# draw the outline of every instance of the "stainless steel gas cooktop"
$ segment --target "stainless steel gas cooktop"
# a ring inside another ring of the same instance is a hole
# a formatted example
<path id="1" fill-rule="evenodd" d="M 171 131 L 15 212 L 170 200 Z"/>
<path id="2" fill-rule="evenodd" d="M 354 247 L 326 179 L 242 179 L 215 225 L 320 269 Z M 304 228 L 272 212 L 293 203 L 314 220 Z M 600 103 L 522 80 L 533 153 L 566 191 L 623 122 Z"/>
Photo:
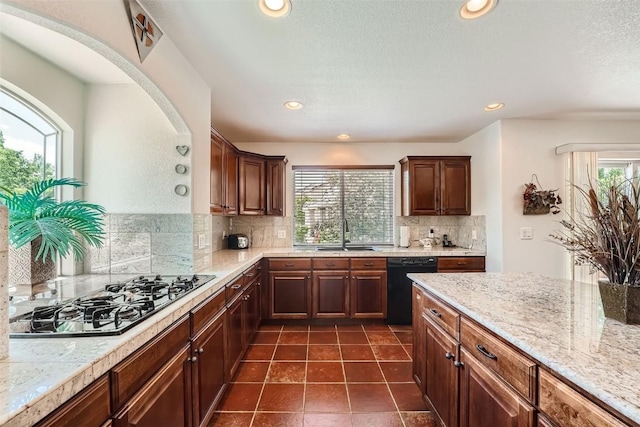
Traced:
<path id="1" fill-rule="evenodd" d="M 96 336 L 119 335 L 178 299 L 215 278 L 213 275 L 171 276 L 154 275 L 156 276 L 138 276 L 125 281 L 106 285 L 103 290 L 81 297 L 50 305 L 36 307 L 30 312 L 10 319 L 10 336 L 17 338 L 88 336 Z"/>

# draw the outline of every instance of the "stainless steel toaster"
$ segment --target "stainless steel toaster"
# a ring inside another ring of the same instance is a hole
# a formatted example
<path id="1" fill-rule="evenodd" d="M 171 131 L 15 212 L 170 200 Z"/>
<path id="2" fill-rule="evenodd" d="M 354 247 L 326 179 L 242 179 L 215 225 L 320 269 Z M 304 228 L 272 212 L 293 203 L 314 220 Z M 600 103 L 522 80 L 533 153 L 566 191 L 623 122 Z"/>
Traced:
<path id="1" fill-rule="evenodd" d="M 249 247 L 249 239 L 247 235 L 241 234 L 230 234 L 228 237 L 228 249 L 245 249 Z"/>

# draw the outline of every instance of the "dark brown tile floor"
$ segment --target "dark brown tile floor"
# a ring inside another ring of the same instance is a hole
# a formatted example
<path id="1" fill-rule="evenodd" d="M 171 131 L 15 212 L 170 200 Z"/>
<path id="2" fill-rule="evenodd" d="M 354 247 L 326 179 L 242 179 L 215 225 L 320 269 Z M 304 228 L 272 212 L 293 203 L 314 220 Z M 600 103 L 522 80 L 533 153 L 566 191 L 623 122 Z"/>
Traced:
<path id="1" fill-rule="evenodd" d="M 353 326 L 264 326 L 258 331 L 210 425 L 229 427 L 343 427 L 431 427 L 437 425 L 427 409 L 412 378 L 412 337 L 409 326 L 357 325 Z"/>

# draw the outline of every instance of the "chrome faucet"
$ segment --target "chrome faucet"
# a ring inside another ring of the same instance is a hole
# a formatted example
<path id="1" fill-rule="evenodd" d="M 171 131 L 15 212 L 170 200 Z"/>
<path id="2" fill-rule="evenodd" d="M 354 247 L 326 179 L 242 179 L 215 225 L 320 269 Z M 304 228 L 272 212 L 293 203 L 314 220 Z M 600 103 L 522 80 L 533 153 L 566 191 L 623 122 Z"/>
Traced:
<path id="1" fill-rule="evenodd" d="M 345 217 L 344 221 L 343 238 L 342 247 L 345 248 L 347 243 L 350 243 L 350 241 L 351 240 L 347 239 L 347 233 L 349 233 L 349 227 L 347 219 Z"/>

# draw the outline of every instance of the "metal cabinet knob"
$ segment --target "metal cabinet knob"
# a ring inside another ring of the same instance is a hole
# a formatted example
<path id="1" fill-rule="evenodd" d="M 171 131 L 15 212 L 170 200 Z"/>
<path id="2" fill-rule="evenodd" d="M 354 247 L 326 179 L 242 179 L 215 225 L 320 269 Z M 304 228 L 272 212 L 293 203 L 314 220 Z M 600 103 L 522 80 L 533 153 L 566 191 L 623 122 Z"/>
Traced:
<path id="1" fill-rule="evenodd" d="M 455 357 L 453 353 L 449 352 L 446 352 L 445 354 L 445 358 L 448 359 L 453 359 Z"/>
<path id="2" fill-rule="evenodd" d="M 194 356 L 189 359 L 192 363 L 195 363 L 197 361 L 197 357 L 195 356 Z"/>
<path id="3" fill-rule="evenodd" d="M 197 352 L 201 354 L 202 352 L 203 354 L 204 350 L 203 348 L 199 348 L 198 350 L 197 348 Z"/>

